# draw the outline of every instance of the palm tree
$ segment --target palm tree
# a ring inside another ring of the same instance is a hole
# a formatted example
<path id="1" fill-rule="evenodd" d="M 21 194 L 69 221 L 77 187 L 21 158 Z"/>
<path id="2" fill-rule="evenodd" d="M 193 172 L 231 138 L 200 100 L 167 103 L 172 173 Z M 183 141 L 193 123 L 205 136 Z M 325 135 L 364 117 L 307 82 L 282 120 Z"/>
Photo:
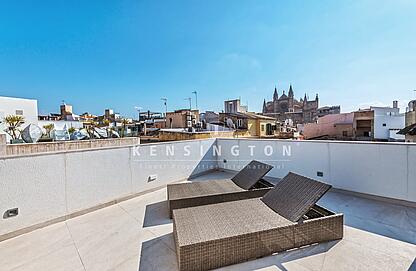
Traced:
<path id="1" fill-rule="evenodd" d="M 49 138 L 50 137 L 52 130 L 55 128 L 53 123 L 49 123 L 51 124 L 44 125 L 43 127 L 46 131 L 45 135 L 46 134 Z"/>
<path id="2" fill-rule="evenodd" d="M 72 127 L 71 126 L 68 130 L 68 132 L 71 136 L 76 130 L 76 128 Z"/>
<path id="3" fill-rule="evenodd" d="M 129 120 L 125 118 L 123 118 L 122 121 L 122 128 L 123 126 L 122 131 L 122 135 L 120 136 L 124 137 L 126 132 L 126 127 L 129 123 Z"/>
<path id="4" fill-rule="evenodd" d="M 25 121 L 23 116 L 13 115 L 9 115 L 5 117 L 3 121 L 7 126 L 5 130 L 5 132 L 9 134 L 11 136 L 12 140 L 16 140 L 20 138 L 21 134 L 21 126 Z"/>
<path id="5" fill-rule="evenodd" d="M 98 123 L 92 120 L 90 122 L 86 123 L 84 123 L 85 130 L 86 130 L 90 137 L 90 139 L 93 139 L 94 138 L 95 128 L 97 127 Z"/>
<path id="6" fill-rule="evenodd" d="M 111 121 L 108 119 L 103 119 L 102 123 L 105 130 L 106 130 L 107 136 L 108 137 L 110 137 L 110 132 L 111 128 L 110 127 Z"/>

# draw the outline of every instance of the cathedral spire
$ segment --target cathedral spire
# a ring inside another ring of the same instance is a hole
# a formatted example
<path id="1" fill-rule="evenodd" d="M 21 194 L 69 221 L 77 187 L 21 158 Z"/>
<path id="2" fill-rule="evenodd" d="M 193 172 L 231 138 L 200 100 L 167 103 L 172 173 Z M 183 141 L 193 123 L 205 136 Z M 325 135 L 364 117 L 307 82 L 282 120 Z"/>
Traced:
<path id="1" fill-rule="evenodd" d="M 263 107 L 263 113 L 266 113 L 267 111 L 266 101 L 264 98 Z"/>
<path id="2" fill-rule="evenodd" d="M 276 85 L 275 87 L 273 96 L 273 100 L 276 101 L 278 100 L 278 93 Z"/>
<path id="3" fill-rule="evenodd" d="M 289 89 L 289 91 L 288 95 L 290 96 L 288 97 L 293 97 L 294 95 L 291 83 Z"/>
<path id="4" fill-rule="evenodd" d="M 318 101 L 319 97 L 318 99 L 318 94 L 317 92 L 315 100 Z"/>
<path id="5" fill-rule="evenodd" d="M 303 103 L 304 102 L 305 104 L 307 101 L 307 97 L 305 92 Z"/>

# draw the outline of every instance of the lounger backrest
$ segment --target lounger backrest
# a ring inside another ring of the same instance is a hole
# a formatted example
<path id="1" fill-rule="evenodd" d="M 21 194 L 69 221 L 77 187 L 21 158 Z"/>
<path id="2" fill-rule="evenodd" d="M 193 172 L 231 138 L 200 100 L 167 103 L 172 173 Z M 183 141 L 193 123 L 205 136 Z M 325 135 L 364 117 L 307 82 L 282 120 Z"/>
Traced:
<path id="1" fill-rule="evenodd" d="M 332 187 L 327 184 L 299 175 L 291 172 L 283 178 L 274 188 L 263 196 L 261 200 L 269 207 L 279 214 L 293 222 L 297 222 L 303 215 L 307 213 L 312 206 Z"/>
<path id="2" fill-rule="evenodd" d="M 254 160 L 253 160 L 247 165 L 232 178 L 232 181 L 240 187 L 244 189 L 248 190 L 251 188 L 269 172 L 273 167 L 273 166 Z"/>

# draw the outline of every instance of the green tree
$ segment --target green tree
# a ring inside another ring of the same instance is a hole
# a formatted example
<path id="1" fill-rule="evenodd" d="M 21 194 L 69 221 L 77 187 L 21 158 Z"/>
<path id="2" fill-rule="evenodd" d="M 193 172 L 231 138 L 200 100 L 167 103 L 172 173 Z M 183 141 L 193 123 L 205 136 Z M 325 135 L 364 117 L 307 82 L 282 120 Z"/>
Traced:
<path id="1" fill-rule="evenodd" d="M 44 125 L 43 128 L 44 128 L 46 132 L 45 134 L 49 137 L 50 137 L 52 131 L 55 127 L 53 123 L 49 123 L 51 124 Z"/>
<path id="2" fill-rule="evenodd" d="M 127 125 L 130 123 L 128 119 L 124 118 L 122 120 L 122 133 L 121 137 L 124 137 L 126 134 L 127 129 Z"/>
<path id="3" fill-rule="evenodd" d="M 7 133 L 11 136 L 12 140 L 16 140 L 20 138 L 21 134 L 21 126 L 25 121 L 23 116 L 13 115 L 9 115 L 5 117 L 3 121 L 7 126 L 5 130 L 6 134 Z"/>
<path id="4" fill-rule="evenodd" d="M 68 130 L 68 132 L 71 136 L 76 130 L 76 128 L 72 127 L 71 126 Z"/>
<path id="5" fill-rule="evenodd" d="M 84 127 L 88 134 L 89 134 L 91 140 L 92 139 L 94 138 L 94 134 L 95 130 L 94 130 L 98 125 L 98 123 L 92 120 L 90 122 L 86 123 L 84 123 Z"/>

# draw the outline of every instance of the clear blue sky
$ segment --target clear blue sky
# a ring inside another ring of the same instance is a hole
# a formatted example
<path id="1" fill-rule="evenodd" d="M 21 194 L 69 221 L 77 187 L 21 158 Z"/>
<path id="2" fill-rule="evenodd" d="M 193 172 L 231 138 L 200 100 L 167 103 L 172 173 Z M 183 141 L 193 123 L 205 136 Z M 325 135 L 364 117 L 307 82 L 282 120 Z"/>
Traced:
<path id="1" fill-rule="evenodd" d="M 191 92 L 196 89 L 199 94 L 199 107 L 204 110 L 222 110 L 224 99 L 240 97 L 254 111 L 260 111 L 264 98 L 271 99 L 275 83 L 280 92 L 292 83 L 296 97 L 302 97 L 306 91 L 312 99 L 318 91 L 323 105 L 341 104 L 343 112 L 370 104 L 377 105 L 390 104 L 393 99 L 399 100 L 402 106 L 416 95 L 412 90 L 416 88 L 416 1 L 285 1 L 267 0 L 151 1 L 96 0 L 82 1 L 71 0 L 27 1 L 0 1 L 0 95 L 34 98 L 38 99 L 41 114 L 57 110 L 62 99 L 73 105 L 76 113 L 86 112 L 101 113 L 107 106 L 132 117 L 135 104 L 154 111 L 163 111 L 161 96 L 169 97 L 169 110 L 187 107 L 186 97 L 192 96 Z"/>

